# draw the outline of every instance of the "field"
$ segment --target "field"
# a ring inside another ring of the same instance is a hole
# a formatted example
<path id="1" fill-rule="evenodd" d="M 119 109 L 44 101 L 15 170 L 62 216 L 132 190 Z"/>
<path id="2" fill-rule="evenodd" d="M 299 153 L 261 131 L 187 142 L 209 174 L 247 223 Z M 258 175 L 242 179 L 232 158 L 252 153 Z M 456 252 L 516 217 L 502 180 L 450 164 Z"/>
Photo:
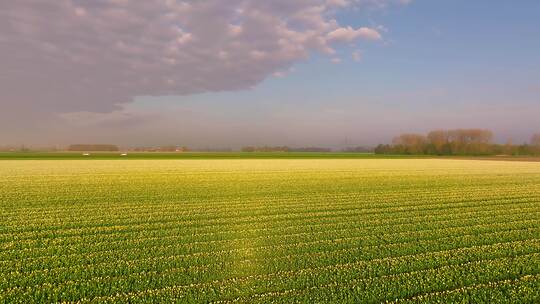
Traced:
<path id="1" fill-rule="evenodd" d="M 218 159 L 32 160 L 0 160 L 0 303 L 66 302 L 151 303 L 265 303 L 269 302 L 430 303 L 540 303 L 540 163 L 436 159 L 303 159 L 241 159 Z"/>
<path id="2" fill-rule="evenodd" d="M 385 159 L 392 158 L 396 159 L 411 158 L 418 158 L 418 156 L 394 155 L 378 155 L 370 153 L 321 152 L 129 152 L 126 156 L 120 155 L 124 152 L 89 152 L 89 156 L 82 152 L 0 152 L 0 160 L 44 160 L 48 159 L 53 160 L 91 159 L 108 160 L 123 160 L 142 159 L 146 160 L 155 159 L 254 159 Z"/>

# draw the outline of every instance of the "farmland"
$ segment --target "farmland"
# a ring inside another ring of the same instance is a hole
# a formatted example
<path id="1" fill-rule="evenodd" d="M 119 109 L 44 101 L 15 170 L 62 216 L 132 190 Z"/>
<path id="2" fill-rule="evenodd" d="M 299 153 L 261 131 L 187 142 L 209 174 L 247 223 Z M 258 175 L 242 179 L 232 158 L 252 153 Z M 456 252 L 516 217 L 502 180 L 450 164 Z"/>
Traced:
<path id="1" fill-rule="evenodd" d="M 383 302 L 412 303 L 485 302 L 540 303 L 540 163 L 438 159 L 311 159 L 307 158 L 289 159 L 160 159 L 67 159 L 60 160 L 0 160 L 0 303 L 64 302 L 151 303 L 167 302 L 192 303 L 324 302 L 377 303 Z"/>
<path id="2" fill-rule="evenodd" d="M 378 155 L 371 153 L 322 152 L 129 152 L 122 156 L 123 152 L 90 152 L 86 153 L 80 152 L 0 152 L 0 160 L 65 160 L 80 159 L 91 160 L 95 159 L 104 160 L 124 160 L 141 159 L 145 160 L 156 159 L 256 159 L 375 159 L 382 159 L 395 158 L 399 159 L 406 158 L 417 158 L 420 156 L 394 155 Z"/>

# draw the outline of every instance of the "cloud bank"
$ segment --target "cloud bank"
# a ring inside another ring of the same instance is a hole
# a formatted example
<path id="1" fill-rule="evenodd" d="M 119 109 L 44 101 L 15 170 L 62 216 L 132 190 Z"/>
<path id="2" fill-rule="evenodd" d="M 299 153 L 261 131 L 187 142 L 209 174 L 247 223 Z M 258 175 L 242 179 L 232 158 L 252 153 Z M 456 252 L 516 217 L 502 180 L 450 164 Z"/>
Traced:
<path id="1" fill-rule="evenodd" d="M 317 52 L 332 55 L 338 43 L 349 43 L 360 39 L 381 40 L 381 35 L 376 29 L 368 27 L 355 28 L 339 24 L 334 18 L 336 12 L 347 7 L 361 5 L 363 1 L 329 0 L 226 0 L 177 1 L 171 0 L 148 0 L 140 1 L 118 0 L 18 0 L 0 2 L 0 65 L 3 71 L 0 76 L 0 104 L 4 109 L 24 111 L 29 108 L 50 113 L 81 112 L 111 112 L 138 96 L 189 95 L 199 93 L 239 90 L 251 88 L 270 76 L 289 70 L 294 63 L 308 58 L 310 53 Z M 399 1 L 372 1 L 368 4 L 381 5 Z"/>

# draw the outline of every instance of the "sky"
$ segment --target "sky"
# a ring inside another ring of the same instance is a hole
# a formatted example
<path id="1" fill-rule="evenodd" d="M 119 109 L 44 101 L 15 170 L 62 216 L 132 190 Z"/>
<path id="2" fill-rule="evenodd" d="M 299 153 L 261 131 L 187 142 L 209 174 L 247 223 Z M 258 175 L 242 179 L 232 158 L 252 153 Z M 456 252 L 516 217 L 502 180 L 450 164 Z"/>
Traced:
<path id="1" fill-rule="evenodd" d="M 0 2 L 0 145 L 60 146 L 76 143 L 109 143 L 125 146 L 177 145 L 204 148 L 237 148 L 248 145 L 318 146 L 322 147 L 371 146 L 389 141 L 399 133 L 421 133 L 440 128 L 488 128 L 495 132 L 497 141 L 523 143 L 540 130 L 540 1 L 466 0 L 200 0 L 196 1 L 164 0 L 21 0 Z"/>

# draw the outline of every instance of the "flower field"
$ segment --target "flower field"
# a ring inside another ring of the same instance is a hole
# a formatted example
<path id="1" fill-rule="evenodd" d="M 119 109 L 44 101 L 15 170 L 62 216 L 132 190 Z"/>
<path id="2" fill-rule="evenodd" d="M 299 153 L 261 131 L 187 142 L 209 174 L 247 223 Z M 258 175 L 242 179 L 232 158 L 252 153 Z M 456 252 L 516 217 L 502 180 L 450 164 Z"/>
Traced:
<path id="1" fill-rule="evenodd" d="M 540 303 L 540 162 L 524 162 L 424 159 L 224 159 L 150 160 L 0 160 L 0 303 L 209 303 L 325 302 L 350 303 Z"/>

